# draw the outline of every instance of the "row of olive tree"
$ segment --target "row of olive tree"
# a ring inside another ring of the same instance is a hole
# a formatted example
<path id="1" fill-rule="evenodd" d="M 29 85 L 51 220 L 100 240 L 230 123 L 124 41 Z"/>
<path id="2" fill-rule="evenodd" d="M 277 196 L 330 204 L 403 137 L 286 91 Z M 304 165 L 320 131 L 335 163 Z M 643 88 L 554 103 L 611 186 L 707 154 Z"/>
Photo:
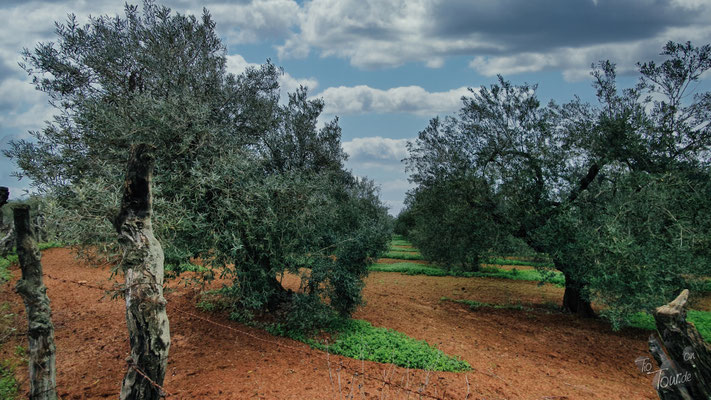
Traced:
<path id="1" fill-rule="evenodd" d="M 409 193 L 405 210 L 398 224 L 423 250 L 423 254 L 436 261 L 469 265 L 484 251 L 497 245 L 496 241 L 510 235 L 523 239 L 533 250 L 548 254 L 566 279 L 563 309 L 584 315 L 592 315 L 591 300 L 600 303 L 615 324 L 621 323 L 633 312 L 652 309 L 673 298 L 681 287 L 697 287 L 699 277 L 709 273 L 711 226 L 710 154 L 711 146 L 711 93 L 691 93 L 702 74 L 711 68 L 711 46 L 669 43 L 663 49 L 664 62 L 639 64 L 640 82 L 633 88 L 618 90 L 614 65 L 606 61 L 593 66 L 592 75 L 600 104 L 594 107 L 577 99 L 569 103 L 541 105 L 536 96 L 536 86 L 516 86 L 500 77 L 497 84 L 471 91 L 457 117 L 435 118 L 409 147 L 410 156 L 405 160 L 416 188 Z"/>
<path id="2" fill-rule="evenodd" d="M 317 127 L 324 102 L 308 99 L 305 87 L 289 95 L 287 104 L 280 102 L 279 78 L 282 71 L 269 62 L 236 75 L 226 72 L 225 47 L 215 33 L 215 25 L 206 9 L 201 18 L 173 13 L 168 9 L 146 0 L 142 12 L 135 6 L 126 6 L 125 17 L 95 17 L 81 26 L 73 15 L 56 29 L 58 39 L 24 51 L 24 68 L 33 78 L 37 88 L 49 95 L 59 114 L 42 131 L 32 132 L 34 140 L 12 142 L 6 153 L 21 169 L 17 176 L 30 178 L 34 188 L 47 199 L 52 218 L 62 222 L 66 239 L 110 256 L 118 253 L 112 222 L 118 210 L 126 162 L 132 145 L 145 144 L 155 149 L 154 230 L 164 247 L 167 264 L 178 264 L 197 257 L 218 274 L 233 279 L 237 305 L 245 309 L 286 308 L 305 302 L 284 291 L 277 278 L 286 271 L 302 274 L 305 291 L 311 302 L 323 301 L 341 314 L 349 314 L 360 302 L 360 291 L 369 261 L 385 248 L 390 233 L 387 214 L 371 181 L 355 178 L 345 167 L 337 119 Z"/>

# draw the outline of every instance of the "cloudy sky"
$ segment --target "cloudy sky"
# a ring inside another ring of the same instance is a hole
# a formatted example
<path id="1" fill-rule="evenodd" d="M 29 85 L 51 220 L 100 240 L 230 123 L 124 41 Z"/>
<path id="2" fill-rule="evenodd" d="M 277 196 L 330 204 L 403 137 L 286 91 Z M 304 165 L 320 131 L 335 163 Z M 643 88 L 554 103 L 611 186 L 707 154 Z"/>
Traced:
<path id="1" fill-rule="evenodd" d="M 607 58 L 617 63 L 624 84 L 634 82 L 635 62 L 656 59 L 664 42 L 688 40 L 697 45 L 711 43 L 711 0 L 319 0 L 305 1 L 281 0 L 223 1 L 166 0 L 162 3 L 179 12 L 200 14 L 203 6 L 211 12 L 228 50 L 228 66 L 234 73 L 269 59 L 286 70 L 281 86 L 290 91 L 302 84 L 308 86 L 312 95 L 326 100 L 326 120 L 338 115 L 343 131 L 343 146 L 350 156 L 348 166 L 358 175 L 372 177 L 381 187 L 382 197 L 396 215 L 410 186 L 400 160 L 406 156 L 405 143 L 425 127 L 432 116 L 456 113 L 468 88 L 494 83 L 497 73 L 516 83 L 539 83 L 539 96 L 544 100 L 568 101 L 576 94 L 587 101 L 594 101 L 589 75 L 591 63 Z M 88 15 L 123 14 L 123 0 L 22 1 L 4 0 L 0 4 L 0 114 L 0 148 L 6 148 L 9 140 L 27 137 L 27 131 L 40 128 L 53 114 L 43 94 L 35 91 L 18 64 L 22 47 L 33 48 L 37 42 L 54 40 L 54 21 L 64 21 L 70 12 L 85 20 Z M 15 167 L 12 161 L 0 156 L 0 185 L 9 186 L 15 198 L 29 185 L 10 176 Z"/>

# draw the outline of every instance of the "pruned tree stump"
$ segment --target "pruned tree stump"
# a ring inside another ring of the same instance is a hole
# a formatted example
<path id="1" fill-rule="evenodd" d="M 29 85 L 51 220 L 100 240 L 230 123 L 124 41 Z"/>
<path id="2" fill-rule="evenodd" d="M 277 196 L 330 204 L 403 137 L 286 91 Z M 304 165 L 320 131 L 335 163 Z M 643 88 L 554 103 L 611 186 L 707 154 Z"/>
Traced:
<path id="1" fill-rule="evenodd" d="M 711 346 L 705 342 L 693 324 L 686 321 L 686 311 L 685 307 L 688 300 L 689 290 L 684 290 L 676 299 L 668 304 L 657 308 L 653 313 L 661 342 L 653 334 L 649 340 L 650 351 L 661 368 L 655 376 L 654 383 L 661 400 L 711 400 Z"/>
<path id="2" fill-rule="evenodd" d="M 30 385 L 29 400 L 57 400 L 56 384 L 54 329 L 51 319 L 51 312 L 50 303 L 43 280 L 43 272 L 40 260 L 41 255 L 31 228 L 29 206 L 22 205 L 14 208 L 14 220 L 17 231 L 17 251 L 22 274 L 22 278 L 17 282 L 15 290 L 24 300 L 28 322 L 29 360 L 29 371 Z"/>
<path id="3" fill-rule="evenodd" d="M 154 159 L 152 154 L 153 148 L 147 145 L 136 145 L 131 150 L 131 155 L 128 163 L 120 211 L 114 221 L 123 254 L 120 266 L 125 276 L 125 284 L 126 318 L 129 335 L 131 351 L 127 360 L 128 369 L 122 383 L 120 400 L 158 400 L 165 395 L 162 389 L 170 346 L 169 322 L 166 310 L 166 301 L 163 295 L 164 263 L 164 254 L 160 244 L 153 234 L 152 223 L 152 207 L 151 188 Z"/>

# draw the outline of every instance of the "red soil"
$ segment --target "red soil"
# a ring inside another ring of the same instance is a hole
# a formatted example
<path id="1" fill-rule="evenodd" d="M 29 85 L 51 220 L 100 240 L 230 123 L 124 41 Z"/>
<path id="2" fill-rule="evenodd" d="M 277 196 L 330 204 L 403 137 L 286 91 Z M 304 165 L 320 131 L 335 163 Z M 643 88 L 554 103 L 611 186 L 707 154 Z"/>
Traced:
<path id="1" fill-rule="evenodd" d="M 376 325 L 395 329 L 437 345 L 447 353 L 462 356 L 474 369 L 466 373 L 428 373 L 376 363 L 356 361 L 309 349 L 306 345 L 230 321 L 224 315 L 204 313 L 194 309 L 197 291 L 172 282 L 166 295 L 171 326 L 172 344 L 164 387 L 174 399 L 262 399 L 419 398 L 406 390 L 420 390 L 435 398 L 480 399 L 656 399 L 650 378 L 638 373 L 633 360 L 647 354 L 647 332 L 636 330 L 612 332 L 607 324 L 550 311 L 546 304 L 560 303 L 562 289 L 548 285 L 540 287 L 533 282 L 469 278 L 410 276 L 393 273 L 372 273 L 367 279 L 365 294 L 367 304 L 354 315 Z M 103 292 L 90 286 L 111 287 L 109 266 L 92 267 L 75 260 L 67 249 L 52 249 L 44 252 L 45 281 L 52 304 L 57 346 L 57 382 L 62 399 L 116 398 L 126 366 L 125 359 L 129 350 L 122 301 L 103 297 Z M 481 308 L 473 312 L 465 305 L 439 300 L 444 297 L 500 304 L 520 304 L 540 307 L 533 311 Z M 22 303 L 9 284 L 0 287 L 0 302 L 10 302 L 18 316 L 14 322 L 20 332 L 27 328 Z M 25 338 L 18 335 L 3 346 L 0 359 L 12 358 L 16 345 L 27 345 Z M 26 368 L 20 366 L 15 373 L 23 383 L 21 393 L 27 393 Z M 296 278 L 284 280 L 289 286 L 296 284 Z"/>

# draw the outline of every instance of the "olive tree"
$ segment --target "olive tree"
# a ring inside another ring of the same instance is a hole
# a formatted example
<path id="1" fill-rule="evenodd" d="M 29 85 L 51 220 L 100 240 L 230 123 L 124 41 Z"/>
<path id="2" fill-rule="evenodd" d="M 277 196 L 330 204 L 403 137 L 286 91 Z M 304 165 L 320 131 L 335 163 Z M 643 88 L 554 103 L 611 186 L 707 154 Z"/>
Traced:
<path id="1" fill-rule="evenodd" d="M 127 4 L 124 17 L 95 17 L 82 27 L 72 15 L 65 24 L 57 24 L 57 41 L 45 43 L 24 52 L 24 68 L 32 75 L 37 88 L 49 95 L 59 115 L 41 131 L 33 132 L 34 140 L 13 142 L 6 154 L 19 164 L 19 176 L 30 178 L 37 190 L 52 200 L 54 216 L 63 222 L 67 239 L 110 256 L 116 253 L 116 242 L 111 223 L 119 208 L 124 167 L 132 145 L 143 144 L 154 147 L 154 233 L 163 245 L 167 264 L 177 264 L 198 258 L 217 274 L 232 277 L 238 305 L 250 309 L 289 308 L 294 296 L 283 290 L 277 278 L 286 271 L 300 272 L 314 290 L 313 298 L 347 314 L 359 303 L 362 278 L 372 257 L 385 248 L 388 234 L 387 215 L 372 184 L 356 179 L 342 166 L 345 158 L 340 142 L 341 133 L 337 119 L 317 127 L 323 101 L 309 99 L 305 87 L 290 94 L 288 103 L 280 103 L 279 77 L 282 71 L 269 62 L 236 75 L 226 72 L 225 47 L 215 33 L 215 25 L 206 9 L 201 17 L 176 14 L 147 0 L 142 9 Z M 316 289 L 329 292 L 320 297 Z"/>
<path id="2" fill-rule="evenodd" d="M 515 86 L 501 78 L 489 88 L 484 87 L 465 98 L 458 118 L 450 117 L 441 122 L 435 119 L 411 146 L 407 162 L 412 172 L 411 179 L 422 187 L 465 169 L 485 182 L 498 205 L 491 216 L 499 228 L 525 240 L 535 251 L 547 253 L 566 279 L 563 309 L 583 315 L 592 315 L 591 299 L 608 307 L 606 314 L 618 322 L 631 312 L 662 305 L 665 297 L 701 275 L 703 264 L 708 265 L 706 246 L 709 237 L 708 190 L 711 94 L 707 93 L 690 96 L 689 89 L 711 65 L 711 47 L 668 43 L 661 54 L 667 59 L 660 66 L 652 62 L 638 65 L 641 77 L 638 85 L 624 90 L 617 89 L 615 67 L 610 61 L 593 65 L 593 82 L 600 104 L 596 107 L 575 100 L 567 104 L 542 106 L 535 95 L 536 87 L 528 85 Z"/>
<path id="3" fill-rule="evenodd" d="M 422 184 L 408 194 L 406 215 L 412 220 L 412 225 L 406 235 L 420 250 L 424 257 L 439 264 L 443 267 L 472 271 L 478 271 L 480 263 L 480 256 L 490 248 L 491 244 L 497 242 L 497 236 L 506 232 L 501 232 L 492 218 L 497 205 L 486 182 L 475 176 L 458 176 L 437 180 L 426 185 Z"/>

